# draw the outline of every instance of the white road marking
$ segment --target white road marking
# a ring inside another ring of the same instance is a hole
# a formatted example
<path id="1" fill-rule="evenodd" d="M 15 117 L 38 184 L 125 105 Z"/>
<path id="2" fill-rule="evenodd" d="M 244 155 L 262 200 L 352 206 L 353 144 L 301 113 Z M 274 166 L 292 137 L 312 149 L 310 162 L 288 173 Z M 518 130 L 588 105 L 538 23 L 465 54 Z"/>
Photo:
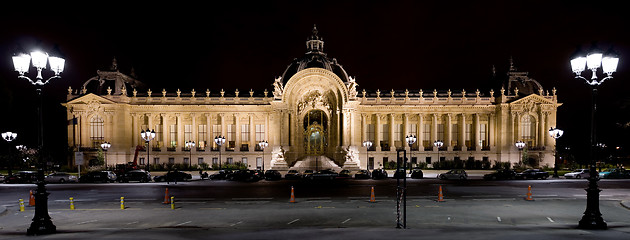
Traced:
<path id="1" fill-rule="evenodd" d="M 242 223 L 242 221 L 238 221 L 240 222 L 237 222 L 233 224 L 229 225 L 232 227 L 234 226 Z"/>
<path id="2" fill-rule="evenodd" d="M 300 220 L 301 219 L 296 219 L 292 221 L 286 224 L 288 225 L 292 224 Z"/>
<path id="3" fill-rule="evenodd" d="M 548 217 L 547 218 L 548 220 L 553 223 L 555 222 L 552 218 Z"/>
<path id="4" fill-rule="evenodd" d="M 77 224 L 79 225 L 89 223 L 96 222 L 99 220 L 89 220 L 91 221 L 86 221 L 78 223 Z"/>
<path id="5" fill-rule="evenodd" d="M 503 221 L 501 219 L 501 217 L 497 217 L 497 221 L 499 222 Z"/>
<path id="6" fill-rule="evenodd" d="M 342 222 L 342 224 L 346 224 L 345 223 L 351 220 L 351 218 L 350 218 L 346 219 L 346 220 Z"/>
<path id="7" fill-rule="evenodd" d="M 187 224 L 193 222 L 191 221 L 186 221 L 188 222 L 184 222 L 176 225 L 174 226 L 179 226 Z"/>
<path id="8" fill-rule="evenodd" d="M 134 221 L 134 222 L 127 223 L 127 225 L 130 225 L 138 223 L 138 221 Z"/>

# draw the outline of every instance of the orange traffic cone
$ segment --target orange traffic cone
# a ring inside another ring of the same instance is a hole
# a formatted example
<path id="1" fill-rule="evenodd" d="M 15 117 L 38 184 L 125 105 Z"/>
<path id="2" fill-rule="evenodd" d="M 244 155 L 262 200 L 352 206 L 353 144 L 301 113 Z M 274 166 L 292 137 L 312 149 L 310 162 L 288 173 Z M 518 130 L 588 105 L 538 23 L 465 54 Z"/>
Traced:
<path id="1" fill-rule="evenodd" d="M 443 196 L 442 186 L 440 184 L 439 188 L 438 197 L 437 201 L 440 202 L 444 201 Z"/>
<path id="2" fill-rule="evenodd" d="M 295 200 L 294 193 L 294 189 L 292 185 L 291 188 L 291 192 L 290 201 L 288 202 L 293 203 L 297 202 Z"/>
<path id="3" fill-rule="evenodd" d="M 29 205 L 30 206 L 35 206 L 35 199 L 34 197 L 33 192 L 34 191 L 30 190 Z"/>
<path id="4" fill-rule="evenodd" d="M 371 203 L 375 203 L 375 197 L 374 188 L 372 185 L 371 190 L 371 194 L 370 201 Z"/>
<path id="5" fill-rule="evenodd" d="M 168 192 L 168 188 L 166 188 L 165 193 L 164 201 L 163 203 L 165 204 L 169 204 L 170 202 L 170 200 Z"/>
<path id="6" fill-rule="evenodd" d="M 534 200 L 532 196 L 531 190 L 531 186 L 528 186 L 528 190 L 527 195 L 525 199 L 525 200 L 529 201 L 533 201 Z"/>

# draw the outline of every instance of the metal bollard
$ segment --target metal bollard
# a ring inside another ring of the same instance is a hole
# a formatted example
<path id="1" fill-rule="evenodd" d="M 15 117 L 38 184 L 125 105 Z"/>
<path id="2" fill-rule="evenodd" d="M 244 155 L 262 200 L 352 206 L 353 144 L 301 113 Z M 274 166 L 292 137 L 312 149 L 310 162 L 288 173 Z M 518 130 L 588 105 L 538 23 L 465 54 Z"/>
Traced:
<path id="1" fill-rule="evenodd" d="M 70 204 L 70 210 L 75 210 L 74 201 L 73 202 L 73 197 L 71 197 L 69 198 Z"/>
<path id="2" fill-rule="evenodd" d="M 19 199 L 19 211 L 21 212 L 25 211 L 24 206 L 24 201 L 23 199 Z"/>
<path id="3" fill-rule="evenodd" d="M 124 197 L 120 197 L 120 207 L 123 211 L 125 209 L 124 202 Z"/>
<path id="4" fill-rule="evenodd" d="M 173 196 L 170 197 L 171 205 L 171 209 L 175 209 L 175 205 L 174 198 Z"/>

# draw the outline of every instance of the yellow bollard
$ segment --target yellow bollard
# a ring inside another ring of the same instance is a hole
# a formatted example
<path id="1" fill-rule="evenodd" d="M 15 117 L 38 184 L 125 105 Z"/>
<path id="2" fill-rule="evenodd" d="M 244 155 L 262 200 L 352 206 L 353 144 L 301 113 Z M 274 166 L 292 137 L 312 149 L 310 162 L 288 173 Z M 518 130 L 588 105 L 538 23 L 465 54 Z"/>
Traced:
<path id="1" fill-rule="evenodd" d="M 124 202 L 124 197 L 120 197 L 120 207 L 123 211 L 125 209 Z"/>
<path id="2" fill-rule="evenodd" d="M 19 208 L 20 210 L 18 211 L 22 212 L 25 211 L 24 206 L 24 201 L 23 199 L 19 199 Z"/>
<path id="3" fill-rule="evenodd" d="M 175 209 L 175 205 L 174 198 L 173 196 L 170 197 L 171 209 Z"/>
<path id="4" fill-rule="evenodd" d="M 71 197 L 69 198 L 70 204 L 70 210 L 75 210 L 74 201 L 73 202 L 73 197 Z"/>

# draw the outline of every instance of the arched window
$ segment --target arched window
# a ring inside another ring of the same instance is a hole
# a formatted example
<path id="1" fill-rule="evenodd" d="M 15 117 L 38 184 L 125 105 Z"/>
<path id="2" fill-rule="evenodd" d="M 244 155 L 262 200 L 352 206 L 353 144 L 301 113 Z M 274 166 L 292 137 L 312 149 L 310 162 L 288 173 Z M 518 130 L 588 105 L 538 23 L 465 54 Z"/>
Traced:
<path id="1" fill-rule="evenodd" d="M 528 147 L 534 147 L 533 144 L 535 141 L 536 131 L 535 126 L 535 119 L 530 115 L 524 115 L 521 121 L 521 137 L 522 141 L 526 142 Z"/>
<path id="2" fill-rule="evenodd" d="M 100 146 L 100 145 L 104 140 L 104 122 L 103 120 L 100 116 L 96 115 L 90 119 L 90 138 L 92 145 L 93 148 L 96 148 Z"/>

